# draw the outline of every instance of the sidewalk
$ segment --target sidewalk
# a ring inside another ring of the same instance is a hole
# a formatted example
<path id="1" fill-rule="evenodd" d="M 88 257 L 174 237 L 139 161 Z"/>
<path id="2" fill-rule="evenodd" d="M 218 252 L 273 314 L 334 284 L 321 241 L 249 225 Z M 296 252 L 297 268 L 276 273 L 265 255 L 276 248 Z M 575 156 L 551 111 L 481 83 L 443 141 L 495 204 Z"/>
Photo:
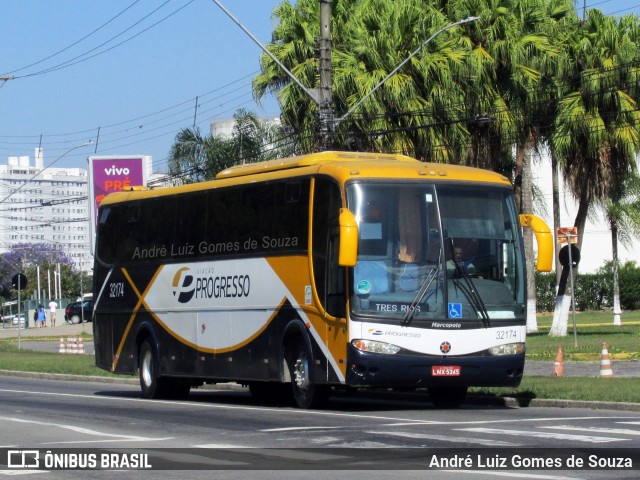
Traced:
<path id="1" fill-rule="evenodd" d="M 564 377 L 600 377 L 600 361 L 564 361 Z M 640 377 L 640 361 L 636 360 L 611 360 L 611 367 L 614 377 L 621 378 L 629 378 Z M 553 361 L 525 361 L 524 376 L 547 376 L 551 378 L 555 378 L 553 375 Z"/>
<path id="2" fill-rule="evenodd" d="M 55 337 L 75 336 L 82 333 L 93 334 L 93 324 L 89 322 L 73 325 L 67 324 L 64 320 L 56 321 L 56 327 L 49 326 L 42 328 L 22 328 L 19 330 L 17 326 L 12 326 L 6 325 L 3 329 L 0 325 L 0 339 L 7 338 L 22 338 Z"/>

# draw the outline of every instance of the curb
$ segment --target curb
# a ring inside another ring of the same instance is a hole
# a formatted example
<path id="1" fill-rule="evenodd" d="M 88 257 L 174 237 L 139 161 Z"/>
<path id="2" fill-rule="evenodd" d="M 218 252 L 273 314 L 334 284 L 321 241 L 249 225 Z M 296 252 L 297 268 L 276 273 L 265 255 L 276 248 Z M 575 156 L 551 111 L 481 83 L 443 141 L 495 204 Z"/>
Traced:
<path id="1" fill-rule="evenodd" d="M 618 411 L 629 411 L 640 412 L 640 403 L 593 401 L 554 399 L 535 399 L 511 397 L 498 397 L 479 394 L 469 394 L 464 404 L 469 405 L 484 405 L 508 408 L 523 408 L 532 407 L 602 409 Z M 133 378 L 118 378 L 94 376 L 84 376 L 65 374 L 58 374 L 35 372 L 26 372 L 6 370 L 0 370 L 0 376 L 33 378 L 50 380 L 65 381 L 93 382 L 111 384 L 118 384 L 139 385 L 138 379 Z M 428 401 L 428 393 L 408 393 L 396 392 L 390 393 L 370 392 L 379 398 L 384 397 L 397 400 L 402 399 L 418 401 Z M 203 385 L 197 389 L 211 391 L 246 391 L 246 388 L 238 384 L 230 383 L 221 383 L 223 384 Z"/>

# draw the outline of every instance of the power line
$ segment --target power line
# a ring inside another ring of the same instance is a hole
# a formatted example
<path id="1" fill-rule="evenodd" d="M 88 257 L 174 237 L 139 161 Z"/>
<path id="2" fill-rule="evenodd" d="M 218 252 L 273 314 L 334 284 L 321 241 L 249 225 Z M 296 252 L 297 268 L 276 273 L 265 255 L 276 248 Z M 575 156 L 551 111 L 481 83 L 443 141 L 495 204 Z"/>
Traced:
<path id="1" fill-rule="evenodd" d="M 49 68 L 36 72 L 16 77 L 17 79 L 41 75 L 69 67 L 83 62 L 108 52 L 132 40 L 176 14 L 196 0 L 191 0 L 187 3 L 148 27 L 118 43 L 110 47 L 91 55 L 88 54 L 109 43 L 137 25 L 163 7 L 171 0 L 166 0 L 165 2 L 143 18 L 126 29 L 122 32 L 90 50 L 69 60 Z"/>
<path id="2" fill-rule="evenodd" d="M 106 22 L 101 25 L 90 32 L 78 40 L 61 49 L 50 55 L 23 67 L 18 68 L 8 73 L 8 74 L 12 74 L 26 69 L 44 62 L 68 50 L 78 44 L 82 42 L 115 20 L 140 1 L 141 0 L 135 0 L 135 1 Z"/>

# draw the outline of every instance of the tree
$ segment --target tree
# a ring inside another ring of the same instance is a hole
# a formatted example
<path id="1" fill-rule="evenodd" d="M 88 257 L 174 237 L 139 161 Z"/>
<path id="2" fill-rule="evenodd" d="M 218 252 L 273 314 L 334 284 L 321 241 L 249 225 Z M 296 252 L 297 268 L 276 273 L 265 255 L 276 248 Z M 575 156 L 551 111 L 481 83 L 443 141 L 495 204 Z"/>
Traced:
<path id="1" fill-rule="evenodd" d="M 250 163 L 274 158 L 291 153 L 291 145 L 286 142 L 286 138 L 279 126 L 272 123 L 262 121 L 253 113 L 240 109 L 234 115 L 235 124 L 230 138 L 222 136 L 202 136 L 198 128 L 185 128 L 179 132 L 169 154 L 169 175 L 176 178 L 183 183 L 197 182 L 213 179 L 218 172 L 237 164 Z"/>
<path id="2" fill-rule="evenodd" d="M 553 80 L 561 50 L 566 25 L 576 18 L 572 2 L 567 0 L 523 0 L 512 2 L 507 6 L 497 6 L 491 2 L 477 1 L 474 6 L 483 18 L 474 25 L 470 35 L 474 46 L 470 59 L 474 68 L 469 73 L 470 78 L 481 79 L 473 89 L 468 89 L 467 105 L 479 104 L 483 108 L 487 108 L 497 120 L 493 133 L 498 139 L 491 141 L 491 149 L 482 152 L 480 158 L 471 158 L 474 165 L 498 171 L 513 178 L 516 200 L 520 213 L 533 213 L 533 192 L 535 188 L 532 179 L 533 160 L 547 132 L 548 118 L 552 103 L 554 88 Z M 527 281 L 528 289 L 527 328 L 529 332 L 537 331 L 533 232 L 527 228 L 524 232 L 525 257 L 527 261 Z M 450 2 L 454 6 L 465 7 L 466 2 Z M 512 155 L 515 145 L 515 163 Z M 485 98 L 485 104 L 479 103 Z"/>
<path id="3" fill-rule="evenodd" d="M 616 184 L 636 169 L 636 156 L 640 149 L 640 119 L 636 100 L 639 88 L 637 80 L 639 72 L 637 65 L 640 55 L 638 45 L 638 19 L 634 16 L 618 18 L 604 16 L 599 10 L 589 10 L 587 20 L 575 33 L 575 40 L 570 46 L 570 58 L 574 58 L 573 69 L 568 69 L 557 79 L 561 93 L 551 141 L 553 154 L 557 156 L 565 181 L 578 202 L 578 210 L 574 223 L 579 233 L 578 243 L 580 247 L 588 213 L 596 203 L 603 203 L 617 190 Z M 559 314 L 554 320 L 550 334 L 557 335 L 566 335 L 566 320 Z M 568 300 L 566 295 L 562 303 L 567 304 Z"/>
<path id="4" fill-rule="evenodd" d="M 28 284 L 26 289 L 21 292 L 21 298 L 25 299 L 35 295 L 38 287 L 37 267 L 40 267 L 41 280 L 40 287 L 48 296 L 48 279 L 45 272 L 50 271 L 56 271 L 58 263 L 60 266 L 61 276 L 62 296 L 76 295 L 76 285 L 79 285 L 78 281 L 79 273 L 75 271 L 75 264 L 63 251 L 60 246 L 43 243 L 38 244 L 24 243 L 14 245 L 10 251 L 2 255 L 0 262 L 0 287 L 3 297 L 13 300 L 17 298 L 17 291 L 11 288 L 11 279 L 17 273 L 23 273 L 27 278 Z M 53 295 L 53 287 L 50 294 Z"/>
<path id="5" fill-rule="evenodd" d="M 463 119 L 467 116 L 462 110 L 463 86 L 454 81 L 456 70 L 460 69 L 468 50 L 462 42 L 458 29 L 452 29 L 437 36 L 415 57 L 363 103 L 353 114 L 339 123 L 336 132 L 337 148 L 355 144 L 365 150 L 405 153 L 424 160 L 449 161 L 460 158 L 468 136 Z M 419 0 L 401 0 L 393 2 L 386 0 L 334 0 L 331 4 L 332 20 L 333 109 L 344 114 L 370 91 L 436 31 L 452 23 L 437 5 Z M 273 11 L 279 22 L 272 35 L 273 40 L 267 47 L 308 89 L 320 86 L 315 53 L 315 39 L 319 31 L 319 8 L 317 0 L 298 0 L 294 6 L 285 1 Z M 259 99 L 268 91 L 276 94 L 282 111 L 282 122 L 291 127 L 303 151 L 311 151 L 318 147 L 314 133 L 317 127 L 317 105 L 285 73 L 268 55 L 261 57 L 261 72 L 254 80 L 254 96 Z"/>
<path id="6" fill-rule="evenodd" d="M 636 174 L 631 174 L 615 182 L 609 196 L 602 205 L 609 223 L 611 233 L 612 247 L 613 301 L 614 325 L 621 325 L 621 312 L 619 277 L 618 240 L 629 247 L 632 242 L 632 238 L 640 236 L 640 177 Z"/>

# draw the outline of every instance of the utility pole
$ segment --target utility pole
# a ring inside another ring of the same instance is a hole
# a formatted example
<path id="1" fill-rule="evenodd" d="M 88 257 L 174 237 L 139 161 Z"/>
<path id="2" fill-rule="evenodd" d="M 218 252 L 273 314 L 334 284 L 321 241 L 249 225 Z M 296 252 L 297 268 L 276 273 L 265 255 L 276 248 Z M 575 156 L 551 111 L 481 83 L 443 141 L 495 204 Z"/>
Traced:
<path id="1" fill-rule="evenodd" d="M 320 6 L 320 27 L 319 50 L 319 69 L 320 73 L 319 102 L 319 118 L 321 141 L 321 146 L 324 151 L 333 147 L 333 130 L 332 85 L 332 73 L 331 52 L 332 48 L 331 25 L 331 0 L 319 0 Z"/>

